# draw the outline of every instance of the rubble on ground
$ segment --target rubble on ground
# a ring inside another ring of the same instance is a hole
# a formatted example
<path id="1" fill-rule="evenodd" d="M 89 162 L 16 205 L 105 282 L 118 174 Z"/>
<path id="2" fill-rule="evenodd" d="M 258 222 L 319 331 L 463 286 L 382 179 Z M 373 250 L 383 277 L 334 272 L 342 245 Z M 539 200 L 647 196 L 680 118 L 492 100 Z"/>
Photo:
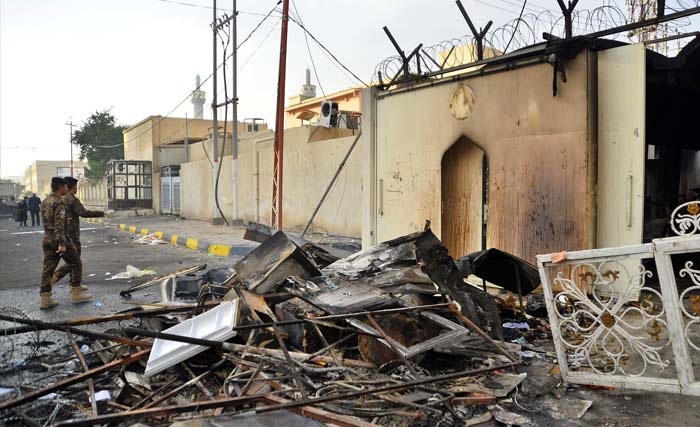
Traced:
<path id="1" fill-rule="evenodd" d="M 74 426 L 105 425 L 169 425 L 181 427 L 244 425 L 432 426 L 475 425 L 492 420 L 511 425 L 536 425 L 535 419 L 559 420 L 580 418 L 593 403 L 568 395 L 557 374 L 549 327 L 534 267 L 502 251 L 493 250 L 471 254 L 455 261 L 430 229 L 395 239 L 356 253 L 307 241 L 281 231 L 272 235 L 230 269 L 208 269 L 202 264 L 156 277 L 121 291 L 123 301 L 136 307 L 108 316 L 49 323 L 30 318 L 17 311 L 2 311 L 0 337 L 0 419 L 4 424 Z M 158 299 L 138 300 L 145 289 Z"/>

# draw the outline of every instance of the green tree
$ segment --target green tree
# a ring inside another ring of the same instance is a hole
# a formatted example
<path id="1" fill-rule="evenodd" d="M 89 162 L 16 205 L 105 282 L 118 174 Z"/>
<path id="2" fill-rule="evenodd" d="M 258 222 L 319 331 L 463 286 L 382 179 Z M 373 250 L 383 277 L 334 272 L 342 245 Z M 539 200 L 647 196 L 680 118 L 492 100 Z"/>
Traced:
<path id="1" fill-rule="evenodd" d="M 88 167 L 86 174 L 89 178 L 99 179 L 103 177 L 105 172 L 107 162 L 112 159 L 124 159 L 123 131 L 127 126 L 117 125 L 115 117 L 111 114 L 109 110 L 94 112 L 73 135 L 73 143 L 79 147 L 81 160 L 87 159 Z"/>

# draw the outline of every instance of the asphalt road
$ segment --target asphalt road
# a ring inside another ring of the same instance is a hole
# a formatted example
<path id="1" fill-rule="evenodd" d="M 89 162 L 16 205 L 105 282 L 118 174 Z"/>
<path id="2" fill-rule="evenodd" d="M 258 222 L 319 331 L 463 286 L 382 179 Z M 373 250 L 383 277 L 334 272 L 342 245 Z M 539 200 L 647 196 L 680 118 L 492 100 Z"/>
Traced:
<path id="1" fill-rule="evenodd" d="M 236 259 L 232 257 L 225 258 L 209 256 L 205 253 L 168 245 L 149 245 L 134 243 L 135 236 L 111 228 L 83 223 L 81 229 L 82 250 L 84 267 L 83 283 L 101 304 L 87 304 L 74 305 L 70 303 L 68 277 L 54 286 L 54 298 L 61 304 L 57 308 L 46 311 L 38 311 L 39 293 L 39 283 L 42 266 L 41 241 L 44 229 L 37 227 L 21 228 L 8 217 L 0 217 L 0 311 L 4 307 L 18 308 L 33 318 L 48 320 L 60 320 L 85 316 L 104 315 L 134 307 L 119 297 L 119 291 L 135 284 L 148 280 L 152 275 L 137 279 L 106 280 L 110 275 L 125 271 L 127 264 L 142 269 L 153 269 L 158 274 L 163 274 L 193 265 L 205 264 L 209 267 L 232 266 Z M 158 301 L 158 289 L 154 288 L 134 295 L 134 300 Z"/>

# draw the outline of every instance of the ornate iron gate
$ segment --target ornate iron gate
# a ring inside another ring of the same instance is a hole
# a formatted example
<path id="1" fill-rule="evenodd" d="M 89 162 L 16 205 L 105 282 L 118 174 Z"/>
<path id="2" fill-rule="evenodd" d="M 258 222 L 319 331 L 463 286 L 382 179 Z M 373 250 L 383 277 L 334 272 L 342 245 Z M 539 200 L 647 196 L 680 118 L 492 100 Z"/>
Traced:
<path id="1" fill-rule="evenodd" d="M 700 230 L 700 204 L 691 202 L 677 208 L 672 218 L 672 228 L 680 236 L 653 240 L 650 244 L 570 252 L 537 256 L 539 271 L 544 286 L 546 302 L 562 378 L 570 383 L 599 385 L 696 395 L 700 395 L 700 236 L 692 234 Z"/>

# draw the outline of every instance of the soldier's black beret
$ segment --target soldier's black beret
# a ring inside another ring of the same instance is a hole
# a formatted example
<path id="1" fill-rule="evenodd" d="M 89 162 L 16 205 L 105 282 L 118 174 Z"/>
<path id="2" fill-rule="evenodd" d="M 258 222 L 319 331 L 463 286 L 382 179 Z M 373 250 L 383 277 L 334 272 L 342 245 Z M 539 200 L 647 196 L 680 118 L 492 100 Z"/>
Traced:
<path id="1" fill-rule="evenodd" d="M 51 182 L 52 185 L 60 186 L 62 185 L 66 185 L 67 183 L 66 179 L 65 179 L 61 177 L 52 177 Z"/>
<path id="2" fill-rule="evenodd" d="M 77 184 L 78 182 L 78 180 L 71 176 L 65 176 L 64 179 L 68 185 L 69 188 L 71 188 Z"/>

